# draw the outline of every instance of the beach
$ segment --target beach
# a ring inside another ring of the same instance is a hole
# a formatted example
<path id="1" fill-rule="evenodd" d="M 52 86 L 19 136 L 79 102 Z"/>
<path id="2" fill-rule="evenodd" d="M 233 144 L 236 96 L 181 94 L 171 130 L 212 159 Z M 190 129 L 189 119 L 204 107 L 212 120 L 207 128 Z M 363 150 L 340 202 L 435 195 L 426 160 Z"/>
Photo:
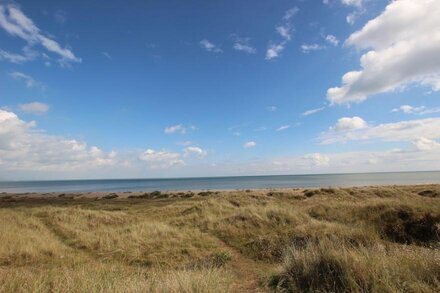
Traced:
<path id="1" fill-rule="evenodd" d="M 433 292 L 440 290 L 440 237 L 440 185 L 413 185 L 330 188 L 303 188 L 133 192 L 102 192 L 0 193 L 0 242 L 0 292 L 58 291 L 81 292 L 87 291 L 138 292 L 226 292 L 321 291 L 347 291 L 368 290 L 375 292 L 416 291 Z"/>

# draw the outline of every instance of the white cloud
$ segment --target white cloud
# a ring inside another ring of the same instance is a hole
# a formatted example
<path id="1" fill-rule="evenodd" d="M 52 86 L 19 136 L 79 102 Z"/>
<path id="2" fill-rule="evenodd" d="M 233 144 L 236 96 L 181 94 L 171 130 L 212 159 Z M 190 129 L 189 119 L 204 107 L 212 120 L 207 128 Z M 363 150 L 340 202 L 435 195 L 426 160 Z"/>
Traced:
<path id="1" fill-rule="evenodd" d="M 177 124 L 177 125 L 170 126 L 165 128 L 164 131 L 166 134 L 170 134 L 177 133 L 184 134 L 188 132 L 190 130 L 195 130 L 196 128 L 196 127 L 192 125 L 188 126 L 185 126 L 181 124 Z"/>
<path id="2" fill-rule="evenodd" d="M 426 151 L 434 150 L 436 149 L 440 150 L 440 143 L 434 140 L 422 137 L 412 141 L 413 145 L 415 146 L 417 150 Z"/>
<path id="3" fill-rule="evenodd" d="M 111 55 L 107 52 L 103 52 L 105 51 L 102 52 L 100 53 L 108 59 L 111 60 L 112 59 Z"/>
<path id="4" fill-rule="evenodd" d="M 8 61 L 12 63 L 20 64 L 33 59 L 34 56 L 32 55 L 22 55 L 8 52 L 4 50 L 0 49 L 0 60 L 4 60 Z"/>
<path id="5" fill-rule="evenodd" d="M 286 41 L 290 41 L 291 39 L 291 30 L 290 26 L 284 25 L 279 25 L 281 26 L 277 26 L 276 29 L 277 33 L 281 35 Z"/>
<path id="6" fill-rule="evenodd" d="M 32 47 L 36 45 L 40 45 L 50 52 L 56 54 L 60 57 L 60 64 L 66 65 L 70 62 L 81 62 L 81 58 L 76 57 L 70 49 L 61 47 L 60 44 L 41 32 L 41 31 L 33 22 L 33 21 L 24 14 L 16 4 L 0 4 L 0 26 L 9 34 L 27 41 L 27 46 Z"/>
<path id="7" fill-rule="evenodd" d="M 278 42 L 270 41 L 267 49 L 265 59 L 270 60 L 280 57 L 281 53 L 285 48 L 286 44 L 292 39 L 292 33 L 294 30 L 292 23 L 293 17 L 297 14 L 299 10 L 297 7 L 293 7 L 285 12 L 284 17 L 283 15 L 282 23 L 275 27 L 275 31 L 281 36 L 283 40 Z"/>
<path id="8" fill-rule="evenodd" d="M 245 148 L 252 148 L 256 146 L 256 142 L 252 141 L 250 141 L 246 142 L 243 146 Z"/>
<path id="9" fill-rule="evenodd" d="M 188 146 L 192 144 L 192 142 L 190 141 L 180 141 L 176 143 L 177 145 L 182 146 Z"/>
<path id="10" fill-rule="evenodd" d="M 184 161 L 180 159 L 180 154 L 175 152 L 171 152 L 163 150 L 159 151 L 156 151 L 152 149 L 148 149 L 139 155 L 139 159 L 148 163 L 148 167 L 155 169 L 160 167 L 160 169 L 165 168 L 184 165 Z"/>
<path id="11" fill-rule="evenodd" d="M 327 35 L 325 38 L 325 40 L 329 43 L 334 46 L 338 46 L 339 42 L 339 41 L 336 36 L 329 34 L 331 35 Z"/>
<path id="12" fill-rule="evenodd" d="M 339 119 L 337 124 L 331 128 L 328 132 L 322 134 L 319 138 L 322 144 L 343 143 L 350 141 L 370 141 L 374 140 L 387 141 L 412 141 L 420 138 L 433 139 L 440 139 L 440 118 L 432 118 L 413 120 L 402 121 L 393 123 L 385 123 L 374 126 L 368 126 L 364 120 L 360 118 L 355 121 L 351 118 L 341 118 L 345 121 Z"/>
<path id="13" fill-rule="evenodd" d="M 289 129 L 291 126 L 289 125 L 284 125 L 280 126 L 280 127 L 275 130 L 277 131 L 281 131 Z"/>
<path id="14" fill-rule="evenodd" d="M 282 42 L 280 43 L 270 43 L 266 52 L 266 55 L 265 59 L 267 60 L 271 60 L 279 57 L 282 51 L 284 50 L 286 42 Z"/>
<path id="15" fill-rule="evenodd" d="M 302 52 L 304 53 L 308 53 L 312 51 L 316 51 L 325 49 L 325 47 L 318 44 L 302 44 L 301 47 Z"/>
<path id="16" fill-rule="evenodd" d="M 275 106 L 268 106 L 267 109 L 268 111 L 273 112 L 277 110 L 277 107 Z"/>
<path id="17" fill-rule="evenodd" d="M 360 49 L 372 49 L 361 56 L 361 70 L 348 72 L 342 78 L 342 86 L 328 89 L 326 98 L 333 104 L 340 104 L 363 101 L 372 95 L 401 89 L 410 84 L 429 85 L 436 91 L 440 90 L 440 39 L 440 1 L 430 0 L 401 0 L 391 2 L 379 16 L 369 21 L 361 30 L 354 33 L 346 40 L 346 45 L 354 46 Z"/>
<path id="18" fill-rule="evenodd" d="M 21 111 L 32 114 L 40 115 L 45 113 L 48 112 L 49 108 L 50 108 L 49 105 L 43 103 L 37 102 L 33 102 L 25 104 L 20 104 L 19 107 Z"/>
<path id="19" fill-rule="evenodd" d="M 341 0 L 342 4 L 349 6 L 363 7 L 362 6 L 363 4 L 363 0 Z"/>
<path id="20" fill-rule="evenodd" d="M 258 51 L 255 48 L 250 45 L 250 38 L 241 38 L 237 36 L 234 36 L 234 41 L 233 48 L 236 50 L 244 52 L 250 54 L 254 54 Z"/>
<path id="21" fill-rule="evenodd" d="M 15 171 L 60 171 L 75 170 L 80 171 L 89 168 L 94 168 L 106 165 L 111 165 L 114 163 L 113 158 L 96 147 L 87 147 L 86 143 L 58 136 L 50 135 L 36 129 L 36 122 L 26 122 L 20 119 L 15 113 L 8 111 L 0 110 L 0 170 L 6 172 Z"/>
<path id="22" fill-rule="evenodd" d="M 202 48 L 209 52 L 217 53 L 221 53 L 224 51 L 222 50 L 208 40 L 206 39 L 204 39 L 199 43 Z"/>
<path id="23" fill-rule="evenodd" d="M 346 20 L 350 25 L 353 25 L 358 17 L 361 15 L 366 11 L 364 7 L 364 0 L 341 0 L 341 3 L 344 5 L 354 7 L 356 10 L 347 15 Z"/>
<path id="24" fill-rule="evenodd" d="M 292 19 L 299 11 L 299 8 L 297 7 L 292 7 L 292 8 L 286 11 L 283 17 L 283 20 L 288 21 Z"/>
<path id="25" fill-rule="evenodd" d="M 427 114 L 440 113 L 440 107 L 432 108 L 428 108 L 424 106 L 415 107 L 408 105 L 403 105 L 398 108 L 396 108 L 392 109 L 392 112 L 400 112 L 400 111 L 406 114 L 416 114 L 423 115 Z"/>
<path id="26" fill-rule="evenodd" d="M 188 147 L 187 146 L 184 150 L 184 157 L 188 157 L 193 155 L 199 158 L 203 158 L 207 155 L 207 151 L 202 149 L 203 148 L 192 146 Z"/>
<path id="27" fill-rule="evenodd" d="M 420 126 L 402 126 L 399 131 L 397 125 L 373 126 L 356 131 L 367 131 L 367 137 L 376 137 L 379 132 L 397 132 L 414 127 L 413 133 L 419 136 L 407 135 L 403 136 L 407 142 L 413 144 L 407 149 L 395 149 L 380 151 L 368 151 L 327 153 L 319 152 L 302 155 L 266 158 L 246 161 L 219 161 L 203 163 L 196 165 L 186 165 L 183 159 L 185 152 L 176 152 L 150 149 L 125 153 L 113 151 L 107 152 L 96 146 L 88 147 L 85 142 L 47 134 L 41 129 L 37 128 L 35 122 L 22 121 L 13 111 L 0 110 L 0 179 L 28 179 L 32 178 L 51 179 L 74 178 L 110 178 L 203 176 L 267 174 L 334 173 L 392 171 L 415 171 L 440 169 L 440 150 L 438 138 L 434 138 L 425 128 L 422 132 Z M 431 134 L 438 134 L 438 126 L 429 121 L 423 120 L 418 125 L 431 125 Z M 202 151 L 192 151 L 192 154 L 203 153 Z"/>
<path id="28" fill-rule="evenodd" d="M 329 164 L 330 160 L 331 159 L 327 156 L 319 153 L 314 153 L 306 155 L 303 158 L 310 161 L 312 165 L 317 166 L 325 166 Z"/>
<path id="29" fill-rule="evenodd" d="M 325 107 L 321 107 L 319 108 L 311 109 L 306 111 L 301 114 L 303 116 L 308 116 L 319 112 L 325 109 Z"/>
<path id="30" fill-rule="evenodd" d="M 9 74 L 13 79 L 18 80 L 24 81 L 27 87 L 29 88 L 38 87 L 42 89 L 46 88 L 45 87 L 43 84 L 37 81 L 32 77 L 26 74 L 19 72 L 13 72 Z"/>
<path id="31" fill-rule="evenodd" d="M 345 117 L 338 119 L 337 124 L 336 122 L 335 126 L 331 127 L 331 130 L 337 131 L 341 131 L 354 130 L 366 128 L 368 125 L 366 121 L 361 118 L 357 116 L 353 116 L 355 117 Z"/>

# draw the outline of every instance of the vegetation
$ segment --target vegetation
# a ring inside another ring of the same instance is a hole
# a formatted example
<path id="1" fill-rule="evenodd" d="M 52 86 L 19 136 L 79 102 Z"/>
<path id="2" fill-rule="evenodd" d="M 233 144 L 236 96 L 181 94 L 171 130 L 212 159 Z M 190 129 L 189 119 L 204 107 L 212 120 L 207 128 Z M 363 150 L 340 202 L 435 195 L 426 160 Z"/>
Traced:
<path id="1" fill-rule="evenodd" d="M 184 192 L 167 193 L 49 194 L 40 197 L 33 194 L 0 194 L 0 292 L 252 292 L 259 291 L 300 292 L 440 292 L 440 185 L 383 187 L 264 190 Z"/>

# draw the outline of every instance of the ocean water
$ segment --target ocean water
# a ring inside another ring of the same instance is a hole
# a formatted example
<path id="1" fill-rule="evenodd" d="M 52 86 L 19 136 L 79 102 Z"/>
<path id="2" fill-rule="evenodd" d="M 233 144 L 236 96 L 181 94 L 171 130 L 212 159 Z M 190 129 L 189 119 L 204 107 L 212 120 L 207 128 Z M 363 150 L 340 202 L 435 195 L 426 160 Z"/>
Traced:
<path id="1" fill-rule="evenodd" d="M 156 179 L 78 180 L 31 181 L 0 181 L 0 192 L 67 192 L 120 191 L 151 191 L 158 190 L 162 191 L 181 190 L 206 190 L 235 189 L 278 188 L 336 187 L 376 185 L 397 185 L 431 183 L 435 183 L 440 184 L 440 171 L 432 172 L 407 172 L 385 173 L 341 174 L 306 175 L 290 175 L 256 176 L 220 177 L 194 178 Z"/>

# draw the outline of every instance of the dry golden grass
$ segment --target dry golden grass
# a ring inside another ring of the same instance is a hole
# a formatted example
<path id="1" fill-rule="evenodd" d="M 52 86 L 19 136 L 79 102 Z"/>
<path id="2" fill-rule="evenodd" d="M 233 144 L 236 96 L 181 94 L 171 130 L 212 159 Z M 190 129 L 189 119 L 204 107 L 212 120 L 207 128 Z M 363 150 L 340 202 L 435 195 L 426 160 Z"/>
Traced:
<path id="1" fill-rule="evenodd" d="M 45 199 L 0 195 L 0 292 L 243 292 L 270 291 L 293 292 L 440 292 L 440 185 L 423 186 L 346 188 L 341 189 L 232 191 L 216 193 L 206 192 L 199 195 L 191 193 L 149 194 L 140 196 L 121 193 L 116 196 L 100 199 L 77 196 L 52 196 Z"/>

